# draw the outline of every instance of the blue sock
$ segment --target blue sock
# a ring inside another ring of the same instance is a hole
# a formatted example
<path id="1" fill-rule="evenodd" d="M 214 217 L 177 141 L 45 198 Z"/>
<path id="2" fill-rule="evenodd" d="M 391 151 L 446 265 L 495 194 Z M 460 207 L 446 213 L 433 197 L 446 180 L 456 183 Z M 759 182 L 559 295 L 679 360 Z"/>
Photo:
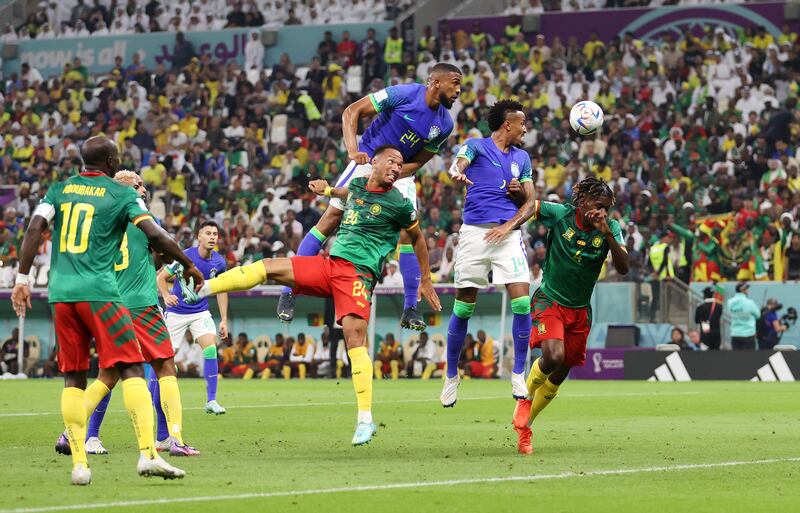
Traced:
<path id="1" fill-rule="evenodd" d="M 514 344 L 514 361 L 513 372 L 517 374 L 523 373 L 525 368 L 528 352 L 532 322 L 530 314 L 515 314 L 513 316 L 512 329 Z"/>
<path id="2" fill-rule="evenodd" d="M 99 437 L 99 431 L 111 397 L 111 390 L 98 404 L 96 408 L 90 417 L 88 424 L 86 438 L 87 439 L 91 437 Z"/>
<path id="3" fill-rule="evenodd" d="M 160 387 L 156 376 L 151 367 L 148 365 L 145 367 L 151 371 L 146 373 L 148 378 L 148 387 L 150 391 L 157 418 L 157 441 L 162 441 L 169 437 L 170 435 L 165 416 L 161 405 L 160 396 Z"/>
<path id="4" fill-rule="evenodd" d="M 468 326 L 469 318 L 461 318 L 453 314 L 448 325 L 447 342 L 447 378 L 454 378 L 458 373 L 458 364 L 466 335 Z"/>
<path id="5" fill-rule="evenodd" d="M 411 245 L 401 244 L 400 246 L 399 263 L 400 271 L 403 278 L 404 288 L 404 310 L 412 307 L 416 308 L 418 291 L 421 274 L 419 263 Z"/>
<path id="6" fill-rule="evenodd" d="M 314 256 L 319 253 L 327 237 L 323 234 L 315 227 L 313 227 L 302 240 L 298 247 L 297 256 Z M 282 293 L 286 294 L 291 293 L 292 289 L 289 287 L 283 287 Z"/>

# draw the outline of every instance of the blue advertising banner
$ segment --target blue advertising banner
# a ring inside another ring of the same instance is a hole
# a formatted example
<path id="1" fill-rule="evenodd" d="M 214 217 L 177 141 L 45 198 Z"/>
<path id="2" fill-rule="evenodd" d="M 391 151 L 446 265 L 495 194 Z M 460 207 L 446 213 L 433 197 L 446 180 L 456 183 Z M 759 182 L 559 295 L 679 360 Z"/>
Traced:
<path id="1" fill-rule="evenodd" d="M 115 56 L 122 56 L 126 65 L 131 64 L 134 53 L 138 53 L 143 64 L 150 70 L 161 63 L 170 69 L 175 41 L 175 33 L 162 32 L 149 34 L 135 34 L 25 41 L 18 43 L 18 58 L 3 61 L 3 72 L 6 76 L 18 70 L 22 62 L 27 62 L 40 71 L 45 78 L 62 73 L 65 64 L 78 57 L 91 73 L 107 73 L 113 68 Z M 314 55 L 325 31 L 330 30 L 337 42 L 344 31 L 349 31 L 352 40 L 360 43 L 369 28 L 375 29 L 377 40 L 384 41 L 392 22 L 357 23 L 320 26 L 291 26 L 278 29 L 277 45 L 266 48 L 265 63 L 268 67 L 277 62 L 283 52 L 289 52 L 295 64 L 307 64 Z M 198 55 L 210 55 L 215 62 L 224 64 L 233 61 L 243 64 L 246 44 L 252 31 L 262 29 L 246 28 L 201 32 L 186 32 L 185 37 L 194 47 Z"/>

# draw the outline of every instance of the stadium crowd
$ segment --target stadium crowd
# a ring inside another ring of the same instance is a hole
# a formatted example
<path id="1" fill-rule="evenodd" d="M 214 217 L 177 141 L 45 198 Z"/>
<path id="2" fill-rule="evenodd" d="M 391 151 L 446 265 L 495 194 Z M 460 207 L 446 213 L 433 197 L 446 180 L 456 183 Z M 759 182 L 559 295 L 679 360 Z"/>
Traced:
<path id="1" fill-rule="evenodd" d="M 418 178 L 419 198 L 427 213 L 422 219 L 436 281 L 451 281 L 464 191 L 450 181 L 446 171 L 457 148 L 467 138 L 488 134 L 485 112 L 498 98 L 513 97 L 526 105 L 529 117 L 524 145 L 532 157 L 538 198 L 569 202 L 573 182 L 590 173 L 609 181 L 618 195 L 615 214 L 625 225 L 632 267 L 627 279 L 800 279 L 800 236 L 797 231 L 798 188 L 796 100 L 799 67 L 797 35 L 788 28 L 777 38 L 760 29 L 729 33 L 720 28 L 678 41 L 643 42 L 629 35 L 609 41 L 547 41 L 540 35 L 530 45 L 513 21 L 502 37 L 491 38 L 477 24 L 471 32 L 433 34 L 429 27 L 415 44 L 397 44 L 395 29 L 386 41 L 378 41 L 373 30 L 360 42 L 326 33 L 311 63 L 294 63 L 288 54 L 270 68 L 245 70 L 235 63 L 216 64 L 210 56 L 196 57 L 194 48 L 178 33 L 173 68 L 146 69 L 136 58 L 130 64 L 119 59 L 103 76 L 91 76 L 78 58 L 66 65 L 61 76 L 46 78 L 26 63 L 4 81 L 0 175 L 3 185 L 16 186 L 16 197 L 3 207 L 0 237 L 1 282 L 7 286 L 12 282 L 16 252 L 27 217 L 50 183 L 74 173 L 80 166 L 78 147 L 86 137 L 103 132 L 114 137 L 122 149 L 124 167 L 140 170 L 152 194 L 151 207 L 183 244 L 191 245 L 193 229 L 204 219 L 213 218 L 224 228 L 219 249 L 231 265 L 271 256 L 292 255 L 303 235 L 316 223 L 326 203 L 307 194 L 306 183 L 313 178 L 335 179 L 348 162 L 341 140 L 341 113 L 345 106 L 363 94 L 394 84 L 423 81 L 434 61 L 454 62 L 464 69 L 463 93 L 450 112 L 457 121 L 448 149 L 425 165 Z M 592 98 L 604 108 L 607 122 L 599 136 L 581 139 L 567 127 L 568 107 L 582 98 Z M 526 238 L 534 283 L 540 279 L 546 241 L 543 228 L 532 222 Z M 36 268 L 48 267 L 50 244 L 44 244 Z M 403 279 L 388 267 L 391 283 Z M 46 273 L 39 273 L 38 284 L 46 284 Z"/>

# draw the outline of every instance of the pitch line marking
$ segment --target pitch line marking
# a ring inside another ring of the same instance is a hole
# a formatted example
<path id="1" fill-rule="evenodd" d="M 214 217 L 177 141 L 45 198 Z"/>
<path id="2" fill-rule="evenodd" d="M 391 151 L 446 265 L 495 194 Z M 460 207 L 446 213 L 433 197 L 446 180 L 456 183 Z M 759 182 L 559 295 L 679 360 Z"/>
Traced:
<path id="1" fill-rule="evenodd" d="M 579 393 L 575 394 L 559 394 L 558 399 L 570 398 L 635 397 L 648 396 L 652 397 L 708 394 L 710 392 L 702 392 L 684 391 L 682 392 L 661 392 L 657 393 L 647 392 L 616 393 L 606 394 Z M 286 408 L 352 405 L 354 401 L 334 401 L 330 402 L 312 402 L 242 405 L 229 407 L 230 410 L 243 409 L 261 409 Z M 22 412 L 0 413 L 0 418 L 11 417 L 27 417 L 61 415 L 61 411 L 52 411 L 48 412 Z M 438 403 L 436 398 L 420 399 L 382 400 L 373 401 L 373 404 L 398 404 L 431 402 Z M 507 399 L 508 395 L 494 396 L 466 397 L 464 401 Z M 184 407 L 182 411 L 204 410 L 204 407 Z M 107 410 L 108 413 L 125 413 L 126 410 Z"/>
<path id="2" fill-rule="evenodd" d="M 645 467 L 629 469 L 608 469 L 579 472 L 566 472 L 551 474 L 456 479 L 456 480 L 429 481 L 315 489 L 235 494 L 226 495 L 152 499 L 40 507 L 9 509 L 0 510 L 0 513 L 45 513 L 59 511 L 72 511 L 76 510 L 172 504 L 201 502 L 224 501 L 317 495 L 371 491 L 424 488 L 477 484 L 526 481 L 531 482 L 536 481 L 609 476 L 643 473 L 665 472 L 728 467 L 747 465 L 764 465 L 791 462 L 800 462 L 800 457 L 788 457 L 745 461 L 731 461 L 725 462 Z"/>

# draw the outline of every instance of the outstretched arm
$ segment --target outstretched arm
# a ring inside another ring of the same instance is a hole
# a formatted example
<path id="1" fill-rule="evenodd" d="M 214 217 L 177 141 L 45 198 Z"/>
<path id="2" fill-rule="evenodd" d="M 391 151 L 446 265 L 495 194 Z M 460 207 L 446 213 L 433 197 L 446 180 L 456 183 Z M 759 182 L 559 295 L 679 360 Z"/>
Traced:
<path id="1" fill-rule="evenodd" d="M 422 149 L 410 160 L 404 163 L 399 178 L 400 179 L 416 175 L 417 171 L 427 163 L 436 153 L 430 151 L 426 149 Z"/>
<path id="2" fill-rule="evenodd" d="M 369 156 L 364 152 L 359 152 L 356 134 L 358 127 L 358 120 L 363 117 L 373 115 L 378 112 L 369 96 L 365 96 L 348 106 L 344 111 L 342 115 L 342 126 L 344 143 L 350 159 L 356 162 L 356 164 L 365 164 L 369 162 Z"/>
<path id="3" fill-rule="evenodd" d="M 338 198 L 342 200 L 346 200 L 349 192 L 347 187 L 340 187 L 338 188 L 330 187 L 326 180 L 319 179 L 309 182 L 309 188 L 314 194 L 325 196 Z"/>
<path id="4" fill-rule="evenodd" d="M 423 296 L 434 311 L 441 311 L 441 304 L 437 294 L 433 288 L 429 264 L 429 258 L 426 241 L 419 227 L 419 223 L 415 222 L 411 227 L 405 229 L 410 238 L 420 266 L 420 291 Z"/>
<path id="5" fill-rule="evenodd" d="M 175 241 L 170 237 L 168 233 L 155 222 L 150 217 L 135 224 L 147 237 L 152 248 L 169 258 L 182 264 L 183 268 L 183 278 L 188 282 L 191 277 L 194 281 L 195 286 L 201 286 L 204 281 L 203 275 L 194 265 L 190 258 L 186 256 Z"/>
<path id="6" fill-rule="evenodd" d="M 42 234 L 47 228 L 50 220 L 53 216 L 48 217 L 35 213 L 40 211 L 37 208 L 24 236 L 20 252 L 18 273 L 11 297 L 14 310 L 17 315 L 24 317 L 27 308 L 31 308 L 29 281 L 28 275 L 40 243 Z M 55 211 L 53 208 L 52 213 L 54 216 Z M 45 205 L 48 207 L 52 208 L 50 205 Z"/>

